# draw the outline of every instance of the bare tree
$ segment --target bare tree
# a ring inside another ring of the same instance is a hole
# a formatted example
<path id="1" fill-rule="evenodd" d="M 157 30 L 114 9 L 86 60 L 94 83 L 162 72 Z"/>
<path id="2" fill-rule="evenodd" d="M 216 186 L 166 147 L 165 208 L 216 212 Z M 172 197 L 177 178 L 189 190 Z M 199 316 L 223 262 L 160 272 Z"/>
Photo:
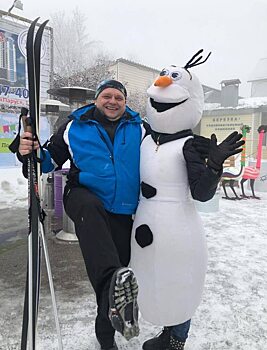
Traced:
<path id="1" fill-rule="evenodd" d="M 52 19 L 52 26 L 54 30 L 54 73 L 62 77 L 69 77 L 88 68 L 88 67 L 92 66 L 101 49 L 101 41 L 91 40 L 86 27 L 87 17 L 76 7 L 71 17 L 67 17 L 64 11 L 57 12 L 51 15 Z"/>

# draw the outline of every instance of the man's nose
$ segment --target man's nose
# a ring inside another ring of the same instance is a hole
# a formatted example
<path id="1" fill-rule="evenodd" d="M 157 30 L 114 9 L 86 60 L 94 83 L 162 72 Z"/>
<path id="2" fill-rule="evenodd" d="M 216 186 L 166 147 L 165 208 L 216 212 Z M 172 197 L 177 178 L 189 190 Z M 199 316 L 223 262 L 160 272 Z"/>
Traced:
<path id="1" fill-rule="evenodd" d="M 113 96 L 111 96 L 109 100 L 109 103 L 116 103 L 116 98 Z"/>

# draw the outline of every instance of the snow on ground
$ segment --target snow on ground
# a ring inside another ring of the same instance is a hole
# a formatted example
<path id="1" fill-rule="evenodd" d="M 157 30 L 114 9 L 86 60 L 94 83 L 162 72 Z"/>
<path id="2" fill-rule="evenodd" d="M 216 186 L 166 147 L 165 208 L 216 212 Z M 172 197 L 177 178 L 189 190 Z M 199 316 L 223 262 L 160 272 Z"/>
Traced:
<path id="1" fill-rule="evenodd" d="M 6 168 L 0 168 L 0 210 L 8 207 L 23 207 L 27 206 L 27 180 L 23 177 L 20 166 L 16 167 Z"/>
<path id="2" fill-rule="evenodd" d="M 211 213 L 200 213 L 206 230 L 209 253 L 209 263 L 203 300 L 192 320 L 190 335 L 185 350 L 267 350 L 267 197 L 267 193 L 256 193 L 261 196 L 261 200 L 252 199 L 236 201 L 228 201 L 220 198 L 219 211 Z M 94 316 L 96 307 L 94 295 L 89 293 L 87 280 L 77 286 L 79 293 L 79 297 L 67 294 L 67 290 L 62 289 L 57 291 L 64 349 L 93 350 L 99 349 L 94 336 Z M 2 304 L 0 314 L 10 311 L 9 321 L 2 323 L 0 316 L 0 350 L 19 349 L 20 327 L 20 319 L 17 314 L 21 311 L 22 297 L 1 278 L 0 293 Z M 6 208 L 11 205 L 16 206 L 27 205 L 27 186 L 18 169 L 0 169 L 0 208 Z M 38 350 L 57 349 L 56 336 L 46 330 L 53 322 L 49 296 L 44 294 L 42 303 L 46 305 L 45 309 L 40 309 L 40 322 L 38 338 Z M 118 335 L 117 340 L 120 350 L 134 350 L 141 349 L 142 342 L 160 331 L 160 327 L 153 326 L 141 319 L 141 333 L 139 337 L 127 342 Z M 8 340 L 1 334 L 9 334 Z"/>

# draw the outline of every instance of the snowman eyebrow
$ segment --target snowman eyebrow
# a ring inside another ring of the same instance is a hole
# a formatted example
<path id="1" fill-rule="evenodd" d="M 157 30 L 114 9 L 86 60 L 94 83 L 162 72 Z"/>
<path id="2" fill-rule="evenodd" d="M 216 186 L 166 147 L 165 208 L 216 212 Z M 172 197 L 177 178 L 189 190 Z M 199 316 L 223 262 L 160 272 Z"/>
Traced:
<path id="1" fill-rule="evenodd" d="M 190 68 L 194 67 L 201 64 L 205 63 L 211 54 L 211 51 L 208 55 L 204 60 L 200 62 L 200 61 L 203 57 L 204 56 L 196 57 L 199 56 L 203 51 L 203 49 L 200 49 L 186 64 L 183 68 L 187 70 Z"/>

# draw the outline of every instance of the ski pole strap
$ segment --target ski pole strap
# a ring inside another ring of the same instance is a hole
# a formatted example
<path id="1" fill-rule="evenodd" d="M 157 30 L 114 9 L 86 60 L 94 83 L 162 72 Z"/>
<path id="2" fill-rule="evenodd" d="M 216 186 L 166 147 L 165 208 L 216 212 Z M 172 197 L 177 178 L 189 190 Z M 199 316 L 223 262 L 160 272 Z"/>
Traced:
<path id="1" fill-rule="evenodd" d="M 31 117 L 25 117 L 27 118 L 22 118 L 24 126 L 24 130 L 27 131 L 31 132 L 33 136 L 33 141 L 37 141 L 39 146 L 40 152 L 42 155 L 42 157 L 41 158 L 37 157 L 37 156 L 36 152 L 33 152 L 33 156 L 35 161 L 39 163 L 40 163 L 45 159 L 46 155 L 41 144 L 37 134 L 35 126 Z"/>
<path id="2" fill-rule="evenodd" d="M 15 138 L 9 146 L 9 150 L 13 153 L 17 153 L 19 148 L 20 140 L 21 122 L 21 121 L 23 117 L 27 117 L 29 111 L 26 107 L 22 107 L 21 110 L 21 112 L 19 118 L 18 132 Z"/>
<path id="3" fill-rule="evenodd" d="M 19 149 L 20 139 L 21 124 L 22 114 L 20 114 L 19 119 L 18 133 L 17 134 L 15 138 L 9 146 L 9 150 L 13 153 L 17 153 Z"/>
<path id="4" fill-rule="evenodd" d="M 21 125 L 23 122 L 23 126 L 25 132 L 26 131 L 33 133 L 33 140 L 37 141 L 42 155 L 41 158 L 37 157 L 37 153 L 33 151 L 33 157 L 35 162 L 41 163 L 46 157 L 46 155 L 41 144 L 34 127 L 33 128 L 31 117 L 28 117 L 28 109 L 24 107 L 21 108 L 21 113 L 19 117 L 18 132 L 15 138 L 9 146 L 9 150 L 13 153 L 17 153 L 17 156 L 20 161 L 23 162 L 23 158 L 26 156 L 21 156 L 18 151 L 19 150 L 20 140 Z"/>

